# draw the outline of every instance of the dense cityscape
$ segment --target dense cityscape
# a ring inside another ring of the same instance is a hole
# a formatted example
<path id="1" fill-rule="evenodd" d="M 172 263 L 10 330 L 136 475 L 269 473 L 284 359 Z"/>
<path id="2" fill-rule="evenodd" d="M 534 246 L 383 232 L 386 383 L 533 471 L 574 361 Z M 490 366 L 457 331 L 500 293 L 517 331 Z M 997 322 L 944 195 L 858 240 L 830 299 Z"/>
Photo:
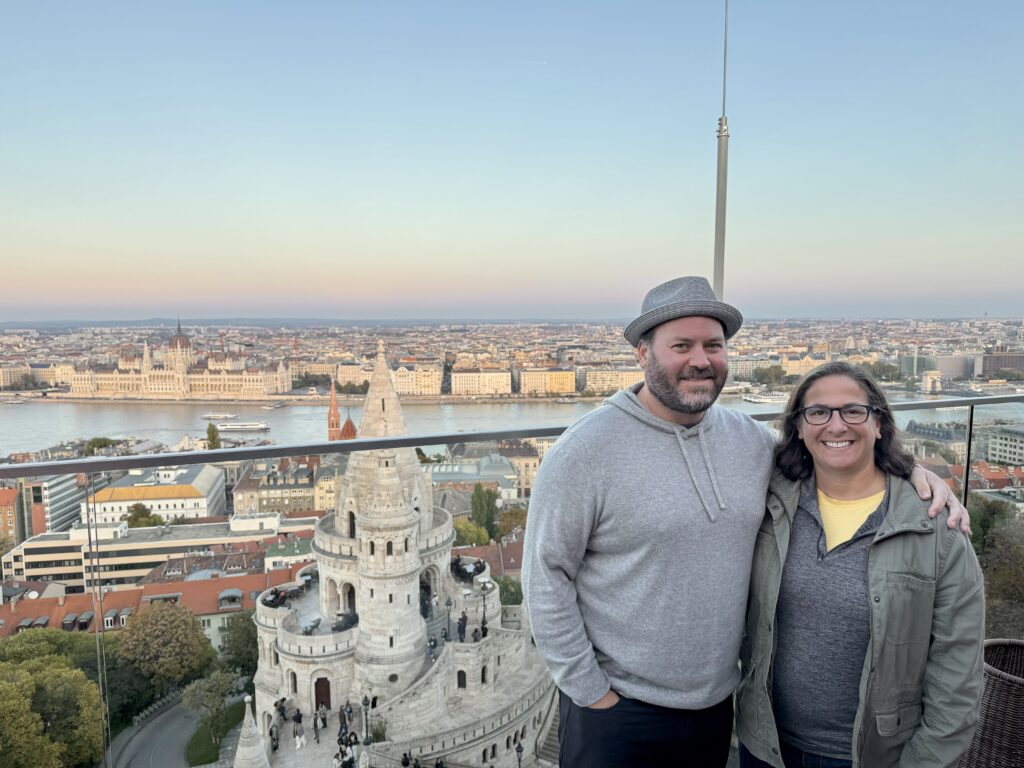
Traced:
<path id="1" fill-rule="evenodd" d="M 354 646 L 355 667 L 316 658 L 328 647 L 347 647 L 359 616 L 354 609 L 367 579 L 330 554 L 352 551 L 356 517 L 343 534 L 335 510 L 382 503 L 369 497 L 345 502 L 346 488 L 373 488 L 389 481 L 353 454 L 294 455 L 268 460 L 220 460 L 155 468 L 70 473 L 0 480 L 3 600 L 0 616 L 0 663 L 12 663 L 30 653 L 84 655 L 75 638 L 99 632 L 111 649 L 105 673 L 84 671 L 105 691 L 109 723 L 93 722 L 90 739 L 67 739 L 64 761 L 72 748 L 93 755 L 104 730 L 138 729 L 163 711 L 208 711 L 193 765 L 234 749 L 236 766 L 268 749 L 282 700 L 332 709 L 364 689 L 377 692 L 358 712 L 336 715 L 340 728 L 433 760 L 478 754 L 486 764 L 514 759 L 520 739 L 534 738 L 538 763 L 558 760 L 549 678 L 524 639 L 519 579 L 523 532 L 534 476 L 553 437 L 475 441 L 468 439 L 407 454 L 406 498 L 429 498 L 433 529 L 421 533 L 419 576 L 399 591 L 425 628 L 392 663 L 360 663 L 375 656 Z M 181 403 L 213 404 L 205 431 L 171 444 L 132 435 L 146 425 L 123 424 L 122 435 L 68 435 L 56 445 L 13 451 L 0 464 L 155 454 L 163 451 L 275 445 L 266 423 L 241 421 L 229 409 L 244 404 L 286 414 L 295 406 L 322 408 L 321 440 L 336 441 L 396 435 L 393 423 L 366 410 L 357 429 L 350 408 L 381 399 L 402 424 L 400 401 L 425 405 L 590 402 L 644 380 L 619 323 L 490 323 L 293 327 L 178 323 L 49 329 L 9 328 L 1 335 L 2 416 L 34 407 L 37 420 L 84 402 L 148 402 L 142 415 Z M 1024 327 L 1019 319 L 751 321 L 730 343 L 730 375 L 725 392 L 778 411 L 794 381 L 823 362 L 842 359 L 871 369 L 895 398 L 982 397 L 1024 390 Z M 990 633 L 1015 634 L 1024 629 L 1024 612 L 1006 563 L 1024 512 L 1024 438 L 1018 417 L 980 407 L 969 439 L 962 411 L 911 411 L 900 436 L 922 463 L 959 490 L 969 449 L 976 548 L 988 554 Z M 466 712 L 450 708 L 443 723 L 421 698 L 431 685 L 444 697 L 449 674 L 466 694 Z M 156 668 L 132 647 L 151 645 L 177 625 L 161 654 L 180 659 L 170 671 Z M 256 717 L 248 722 L 233 687 L 253 679 Z M 463 733 L 492 716 L 500 723 L 511 715 L 517 726 L 486 728 L 485 739 Z M 410 616 L 364 613 L 361 622 L 410 626 Z M 131 695 L 117 692 L 110 679 L 135 675 L 139 686 Z M 504 655 L 510 687 L 487 676 Z M 418 677 L 416 699 L 388 680 Z M 426 643 L 428 672 L 407 654 Z M 228 739 L 212 752 L 200 744 L 223 733 Z M 447 586 L 448 565 L 465 585 L 454 591 Z M 210 657 L 232 673 L 208 671 Z M 305 682 L 310 665 L 326 669 Z M 451 751 L 461 739 L 476 746 Z M 467 579 L 461 564 L 477 564 Z M 380 576 L 394 590 L 394 574 Z"/>

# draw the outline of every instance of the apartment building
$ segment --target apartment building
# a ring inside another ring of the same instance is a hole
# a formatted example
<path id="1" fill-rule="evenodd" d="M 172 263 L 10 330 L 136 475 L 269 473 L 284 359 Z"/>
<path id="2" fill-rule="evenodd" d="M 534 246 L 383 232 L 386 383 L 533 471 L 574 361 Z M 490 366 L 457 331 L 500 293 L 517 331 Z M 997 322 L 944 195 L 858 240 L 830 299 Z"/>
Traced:
<path id="1" fill-rule="evenodd" d="M 443 375 L 441 366 L 417 364 L 406 364 L 392 370 L 391 373 L 397 395 L 421 395 L 425 396 L 440 395 Z"/>
<path id="2" fill-rule="evenodd" d="M 565 394 L 576 393 L 576 375 L 573 370 L 561 368 L 525 368 L 519 372 L 520 392 L 524 394 Z"/>
<path id="3" fill-rule="evenodd" d="M 504 369 L 488 369 L 472 368 L 474 369 L 453 370 L 451 374 L 451 395 L 477 396 L 486 395 L 506 395 L 512 393 L 512 384 L 511 371 Z"/>
<path id="4" fill-rule="evenodd" d="M 989 434 L 988 461 L 1015 466 L 1024 465 L 1024 427 L 1003 425 Z"/>
<path id="5" fill-rule="evenodd" d="M 581 391 L 597 395 L 610 394 L 626 388 L 644 380 L 644 371 L 638 367 L 629 368 L 586 368 L 581 370 Z"/>
<path id="6" fill-rule="evenodd" d="M 21 516 L 21 498 L 17 488 L 0 488 L 0 541 L 7 540 L 14 542 L 18 542 L 18 521 Z"/>
<path id="7" fill-rule="evenodd" d="M 281 462 L 255 462 L 238 481 L 233 488 L 234 508 L 236 512 L 285 515 L 300 512 L 310 512 L 316 509 L 317 491 L 315 479 L 318 463 L 306 464 L 286 460 Z M 324 499 L 323 487 L 319 498 Z"/>
<path id="8" fill-rule="evenodd" d="M 96 522 L 106 523 L 117 522 L 127 516 L 134 505 L 142 504 L 153 514 L 169 522 L 179 518 L 189 520 L 226 515 L 226 496 L 224 471 L 209 465 L 197 465 L 188 467 L 173 467 L 154 469 L 136 469 L 105 488 L 89 496 L 81 505 L 81 521 L 85 522 L 89 509 L 94 513 Z"/>

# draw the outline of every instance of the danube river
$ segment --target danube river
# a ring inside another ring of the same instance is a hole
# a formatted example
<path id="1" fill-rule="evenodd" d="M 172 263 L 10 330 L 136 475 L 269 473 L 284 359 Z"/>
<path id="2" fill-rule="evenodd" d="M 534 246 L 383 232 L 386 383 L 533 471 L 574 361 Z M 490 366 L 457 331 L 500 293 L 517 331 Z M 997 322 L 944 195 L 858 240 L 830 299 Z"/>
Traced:
<path id="1" fill-rule="evenodd" d="M 269 432 L 235 432 L 240 437 L 261 437 L 283 444 L 326 440 L 326 405 L 292 405 L 266 411 L 258 405 L 222 404 L 200 404 L 31 401 L 20 405 L 0 404 L 0 457 L 16 452 L 37 450 L 78 438 L 131 436 L 152 439 L 173 447 L 185 436 L 204 437 L 208 422 L 201 417 L 206 412 L 228 412 L 237 414 L 237 421 L 263 421 L 270 426 Z M 409 434 L 431 434 L 568 425 L 601 403 L 595 400 L 575 403 L 540 401 L 500 403 L 460 403 L 430 404 L 403 403 L 403 411 Z M 966 410 L 959 409 L 946 411 L 900 412 L 897 417 L 901 425 L 911 418 L 928 421 L 965 419 Z M 735 396 L 722 396 L 720 403 L 751 413 L 780 411 L 782 406 L 748 403 Z M 1024 406 L 990 406 L 985 416 L 1024 421 Z M 361 407 L 352 407 L 350 416 L 358 426 L 361 415 Z M 343 406 L 342 419 L 347 415 Z"/>

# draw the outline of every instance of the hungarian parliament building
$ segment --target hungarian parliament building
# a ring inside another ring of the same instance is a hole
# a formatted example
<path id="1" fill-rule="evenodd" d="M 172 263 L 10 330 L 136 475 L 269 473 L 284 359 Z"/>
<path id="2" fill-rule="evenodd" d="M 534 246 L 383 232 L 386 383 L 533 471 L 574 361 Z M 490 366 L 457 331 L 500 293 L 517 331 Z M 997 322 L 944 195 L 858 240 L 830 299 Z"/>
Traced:
<path id="1" fill-rule="evenodd" d="M 70 394 L 78 397 L 158 399 L 178 400 L 187 399 L 248 399 L 289 392 L 292 386 L 291 373 L 283 360 L 275 366 L 251 367 L 238 366 L 233 359 L 213 357 L 200 359 L 195 358 L 190 340 L 181 330 L 180 326 L 172 337 L 162 365 L 154 364 L 148 343 L 144 345 L 141 358 L 120 360 L 116 366 L 75 370 L 70 377 Z"/>

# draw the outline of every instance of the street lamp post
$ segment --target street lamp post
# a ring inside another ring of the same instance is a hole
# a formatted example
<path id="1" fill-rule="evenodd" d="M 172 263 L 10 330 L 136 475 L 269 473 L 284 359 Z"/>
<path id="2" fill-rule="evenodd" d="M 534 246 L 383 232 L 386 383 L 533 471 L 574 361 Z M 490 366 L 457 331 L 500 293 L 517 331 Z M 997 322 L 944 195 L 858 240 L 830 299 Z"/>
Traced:
<path id="1" fill-rule="evenodd" d="M 522 758 L 524 751 L 524 749 L 521 742 L 516 745 L 515 751 L 517 758 L 518 764 L 518 768 L 522 768 Z"/>
<path id="2" fill-rule="evenodd" d="M 451 638 L 451 630 L 450 615 L 453 602 L 449 594 L 445 601 L 445 605 L 447 610 L 447 627 L 448 637 Z"/>

